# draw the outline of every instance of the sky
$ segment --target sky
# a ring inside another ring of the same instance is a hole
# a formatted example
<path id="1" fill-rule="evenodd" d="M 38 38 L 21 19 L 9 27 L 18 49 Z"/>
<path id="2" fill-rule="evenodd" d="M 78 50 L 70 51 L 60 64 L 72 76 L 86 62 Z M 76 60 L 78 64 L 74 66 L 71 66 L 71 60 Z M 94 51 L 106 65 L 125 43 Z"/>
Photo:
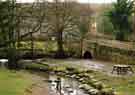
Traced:
<path id="1" fill-rule="evenodd" d="M 109 3 L 117 1 L 115 0 L 77 0 L 78 2 L 83 3 L 89 3 L 87 2 L 94 3 Z M 19 0 L 17 1 L 26 2 L 32 2 L 36 0 Z M 53 0 L 49 0 L 47 1 L 51 1 Z"/>
<path id="2" fill-rule="evenodd" d="M 79 2 L 84 3 L 90 2 L 91 3 L 109 3 L 117 1 L 115 0 L 78 0 Z"/>

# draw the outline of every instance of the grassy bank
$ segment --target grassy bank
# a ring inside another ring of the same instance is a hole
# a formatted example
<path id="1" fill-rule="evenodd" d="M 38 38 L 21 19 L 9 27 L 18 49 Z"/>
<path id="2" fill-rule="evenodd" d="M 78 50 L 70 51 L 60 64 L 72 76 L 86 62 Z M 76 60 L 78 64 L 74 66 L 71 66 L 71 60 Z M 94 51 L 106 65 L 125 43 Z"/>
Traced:
<path id="1" fill-rule="evenodd" d="M 6 70 L 0 70 L 0 95 L 24 95 L 24 93 L 27 87 L 28 88 L 32 83 L 30 78 L 29 77 L 31 76 L 27 73 L 22 71 L 20 72 L 21 71 L 18 72 Z"/>
<path id="2" fill-rule="evenodd" d="M 117 95 L 135 95 L 135 76 L 124 75 L 122 76 L 111 76 L 104 74 L 100 72 L 95 72 L 90 74 L 93 76 L 94 76 L 94 78 L 101 81 L 108 86 L 112 87 L 117 93 Z"/>

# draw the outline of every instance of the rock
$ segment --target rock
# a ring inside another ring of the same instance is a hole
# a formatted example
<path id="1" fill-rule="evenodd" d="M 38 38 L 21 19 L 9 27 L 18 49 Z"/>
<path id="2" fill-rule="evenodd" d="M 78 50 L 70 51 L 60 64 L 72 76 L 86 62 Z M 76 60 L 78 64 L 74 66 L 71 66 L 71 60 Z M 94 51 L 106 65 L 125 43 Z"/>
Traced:
<path id="1" fill-rule="evenodd" d="M 93 73 L 93 70 L 87 70 L 86 73 Z"/>
<path id="2" fill-rule="evenodd" d="M 100 92 L 96 89 L 91 89 L 87 92 L 91 95 L 98 95 L 99 93 Z"/>
<path id="3" fill-rule="evenodd" d="M 74 78 L 78 79 L 81 77 L 77 76 Z"/>
<path id="4" fill-rule="evenodd" d="M 103 86 L 101 82 L 96 82 L 95 84 L 94 82 L 95 88 L 98 88 L 96 89 L 100 90 L 104 87 Z"/>
<path id="5" fill-rule="evenodd" d="M 89 78 L 93 79 L 95 77 L 93 76 L 89 76 Z"/>
<path id="6" fill-rule="evenodd" d="M 99 81 L 95 79 L 91 79 L 91 82 L 96 83 L 94 82 L 98 82 Z"/>
<path id="7" fill-rule="evenodd" d="M 106 88 L 101 90 L 101 95 L 116 95 L 113 89 L 111 88 Z"/>
<path id="8" fill-rule="evenodd" d="M 81 83 L 85 84 L 87 82 L 84 80 L 82 80 Z"/>
<path id="9" fill-rule="evenodd" d="M 85 77 L 85 73 L 82 73 L 78 74 L 78 76 L 83 77 Z"/>
<path id="10" fill-rule="evenodd" d="M 87 84 L 84 84 L 80 86 L 80 89 L 84 89 L 85 91 L 89 91 L 90 89 L 94 89 L 92 87 Z"/>
<path id="11" fill-rule="evenodd" d="M 84 86 L 83 85 L 79 85 L 79 89 L 83 89 Z"/>
<path id="12" fill-rule="evenodd" d="M 65 70 L 66 75 L 70 72 L 66 70 L 66 72 Z"/>
<path id="13" fill-rule="evenodd" d="M 71 93 L 75 92 L 74 91 L 72 88 L 68 88 L 68 92 Z"/>
<path id="14" fill-rule="evenodd" d="M 68 77 L 72 76 L 68 74 L 66 76 Z"/>
<path id="15" fill-rule="evenodd" d="M 70 85 L 65 85 L 65 88 L 70 88 Z"/>
<path id="16" fill-rule="evenodd" d="M 106 84 L 102 83 L 103 88 L 107 88 L 108 86 Z"/>
<path id="17" fill-rule="evenodd" d="M 81 82 L 85 79 L 83 78 L 81 78 L 80 77 L 79 82 Z"/>
<path id="18" fill-rule="evenodd" d="M 69 77 L 71 78 L 75 78 L 77 76 L 74 74 Z"/>

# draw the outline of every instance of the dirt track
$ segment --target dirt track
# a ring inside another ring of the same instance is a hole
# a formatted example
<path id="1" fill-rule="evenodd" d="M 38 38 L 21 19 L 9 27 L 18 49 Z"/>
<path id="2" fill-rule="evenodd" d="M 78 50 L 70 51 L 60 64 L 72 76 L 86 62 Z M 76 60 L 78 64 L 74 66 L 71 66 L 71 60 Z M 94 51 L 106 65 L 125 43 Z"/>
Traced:
<path id="1" fill-rule="evenodd" d="M 37 75 L 32 75 L 32 78 L 33 84 L 31 85 L 32 86 L 26 89 L 26 93 L 23 95 L 50 95 L 49 92 L 48 84 L 44 81 L 46 79 Z"/>

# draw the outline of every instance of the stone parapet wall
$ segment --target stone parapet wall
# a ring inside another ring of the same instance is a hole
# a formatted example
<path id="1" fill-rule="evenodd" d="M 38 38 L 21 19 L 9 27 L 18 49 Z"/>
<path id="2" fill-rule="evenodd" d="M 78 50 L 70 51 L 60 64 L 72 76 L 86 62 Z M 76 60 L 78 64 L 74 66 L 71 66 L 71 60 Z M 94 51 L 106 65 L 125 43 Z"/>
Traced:
<path id="1" fill-rule="evenodd" d="M 135 64 L 135 51 L 126 49 L 123 49 L 111 47 L 97 44 L 98 43 L 90 43 L 92 44 L 88 47 L 91 52 L 93 53 L 93 57 L 96 59 L 104 60 L 105 61 L 109 61 L 119 64 Z"/>

